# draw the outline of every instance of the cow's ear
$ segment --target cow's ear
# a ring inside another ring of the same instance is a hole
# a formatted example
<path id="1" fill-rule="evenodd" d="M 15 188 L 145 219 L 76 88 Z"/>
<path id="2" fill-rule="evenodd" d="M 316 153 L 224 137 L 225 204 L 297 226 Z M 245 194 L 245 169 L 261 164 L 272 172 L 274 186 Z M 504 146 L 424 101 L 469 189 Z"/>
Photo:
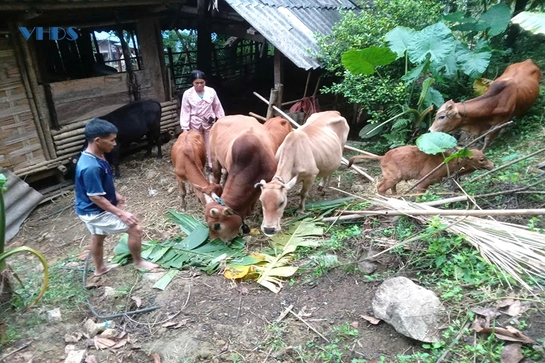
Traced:
<path id="1" fill-rule="evenodd" d="M 220 214 L 219 210 L 216 208 L 212 208 L 209 213 L 212 218 L 218 218 Z"/>
<path id="2" fill-rule="evenodd" d="M 294 187 L 297 182 L 297 176 L 293 177 L 288 183 L 284 184 L 284 185 L 288 190 Z"/>
<path id="3" fill-rule="evenodd" d="M 234 214 L 234 211 L 230 208 L 226 208 L 223 212 L 223 213 L 225 216 L 229 216 Z"/>

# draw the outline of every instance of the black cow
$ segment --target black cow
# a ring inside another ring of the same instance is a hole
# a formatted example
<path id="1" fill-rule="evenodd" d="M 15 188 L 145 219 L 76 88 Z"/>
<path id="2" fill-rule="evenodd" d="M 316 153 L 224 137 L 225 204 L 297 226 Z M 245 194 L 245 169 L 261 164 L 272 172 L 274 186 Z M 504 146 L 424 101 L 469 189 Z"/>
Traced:
<path id="1" fill-rule="evenodd" d="M 120 178 L 120 173 L 119 169 L 121 148 L 129 146 L 133 142 L 139 142 L 145 135 L 148 141 L 148 146 L 145 156 L 151 156 L 153 145 L 157 145 L 157 157 L 162 159 L 162 141 L 160 129 L 161 111 L 161 107 L 160 103 L 154 100 L 144 100 L 132 102 L 98 118 L 111 122 L 118 128 L 117 140 L 117 145 L 110 154 L 105 154 L 106 159 L 114 169 L 114 174 L 116 178 Z M 78 155 L 69 160 L 75 165 L 80 156 Z M 88 143 L 85 142 L 84 150 Z"/>

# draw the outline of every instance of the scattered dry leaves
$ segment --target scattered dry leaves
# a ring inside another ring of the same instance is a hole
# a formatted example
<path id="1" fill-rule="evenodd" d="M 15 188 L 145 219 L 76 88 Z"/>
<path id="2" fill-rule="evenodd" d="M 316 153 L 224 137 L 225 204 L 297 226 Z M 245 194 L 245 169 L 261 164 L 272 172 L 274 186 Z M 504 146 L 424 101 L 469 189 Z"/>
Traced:
<path id="1" fill-rule="evenodd" d="M 365 315 L 360 315 L 360 317 L 372 324 L 375 325 L 377 325 L 381 320 L 374 317 L 369 316 Z"/>
<path id="2" fill-rule="evenodd" d="M 96 349 L 101 350 L 114 347 L 116 344 L 116 342 L 112 340 L 107 338 L 103 338 L 96 336 L 94 338 L 94 344 Z"/>
<path id="3" fill-rule="evenodd" d="M 501 354 L 501 363 L 516 363 L 520 362 L 523 358 L 522 349 L 522 345 L 520 344 L 509 344 L 504 347 Z"/>
<path id="4" fill-rule="evenodd" d="M 137 308 L 141 308 L 140 307 L 142 304 L 142 299 L 140 297 L 134 296 L 130 298 L 133 300 L 134 300 Z"/>

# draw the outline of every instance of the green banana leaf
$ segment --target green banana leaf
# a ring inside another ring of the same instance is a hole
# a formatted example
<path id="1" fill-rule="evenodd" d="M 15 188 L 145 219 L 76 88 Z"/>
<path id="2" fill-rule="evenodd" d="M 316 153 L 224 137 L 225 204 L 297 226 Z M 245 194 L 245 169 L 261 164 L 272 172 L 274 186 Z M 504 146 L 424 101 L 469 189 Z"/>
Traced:
<path id="1" fill-rule="evenodd" d="M 184 238 L 180 237 L 174 240 L 161 242 L 156 240 L 149 241 L 142 244 L 142 257 L 159 265 L 164 268 L 180 270 L 192 266 L 210 273 L 214 273 L 225 259 L 234 259 L 241 260 L 246 257 L 243 252 L 245 245 L 244 239 L 237 237 L 229 247 L 218 239 L 210 242 L 208 227 L 189 215 L 169 210 L 168 219 L 179 225 L 183 232 L 188 235 Z M 131 253 L 128 248 L 128 235 L 124 233 L 114 251 L 115 255 L 112 262 L 122 264 L 127 263 Z"/>

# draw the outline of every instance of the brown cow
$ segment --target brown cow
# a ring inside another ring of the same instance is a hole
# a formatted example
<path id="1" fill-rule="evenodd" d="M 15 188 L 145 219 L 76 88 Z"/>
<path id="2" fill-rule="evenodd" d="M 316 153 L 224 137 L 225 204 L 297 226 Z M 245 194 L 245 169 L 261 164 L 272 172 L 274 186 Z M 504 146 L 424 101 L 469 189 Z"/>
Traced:
<path id="1" fill-rule="evenodd" d="M 227 171 L 227 175 L 221 199 L 214 197 L 206 203 L 205 216 L 210 232 L 210 236 L 212 240 L 219 238 L 226 243 L 230 243 L 236 236 L 241 226 L 248 228 L 242 221 L 252 212 L 259 197 L 260 189 L 253 186 L 262 179 L 271 179 L 276 169 L 276 162 L 275 158 L 276 144 L 280 139 L 281 132 L 276 133 L 277 129 L 270 125 L 273 130 L 269 131 L 253 117 L 237 115 L 220 118 L 211 129 L 210 138 L 210 146 L 213 174 L 215 182 L 220 182 L 222 166 Z M 281 123 L 272 122 L 283 130 L 287 130 Z M 270 134 L 278 136 L 275 142 Z"/>
<path id="2" fill-rule="evenodd" d="M 203 193 L 210 194 L 213 192 L 218 195 L 222 195 L 222 186 L 216 183 L 210 183 L 205 176 L 203 171 L 206 163 L 206 151 L 204 139 L 200 133 L 194 130 L 190 130 L 179 135 L 171 150 L 171 157 L 175 170 L 176 177 L 181 194 L 182 200 L 182 210 L 185 210 L 186 204 L 185 200 L 186 194 L 185 182 L 188 181 L 200 201 L 205 204 Z"/>
<path id="3" fill-rule="evenodd" d="M 397 194 L 396 185 L 401 181 L 405 181 L 415 179 L 421 179 L 444 161 L 443 155 L 429 155 L 419 150 L 417 146 L 403 146 L 389 151 L 383 156 L 378 156 L 362 155 L 354 156 L 349 159 L 349 167 L 357 159 L 367 158 L 380 160 L 383 179 L 378 185 L 377 189 L 379 194 L 384 195 L 388 189 L 391 189 L 393 194 Z M 466 158 L 456 158 L 448 162 L 448 171 L 445 164 L 429 176 L 416 187 L 417 191 L 422 192 L 426 191 L 429 186 L 439 181 L 450 174 L 458 173 L 458 175 L 468 174 L 481 169 L 486 169 L 490 170 L 494 168 L 494 164 L 489 160 L 485 156 L 480 150 L 475 149 L 471 149 L 473 156 Z M 446 157 L 451 153 L 445 153 Z"/>
<path id="4" fill-rule="evenodd" d="M 290 133 L 293 129 L 290 123 L 285 119 L 279 116 L 272 118 L 268 119 L 264 124 L 265 128 L 269 131 L 270 136 L 272 139 L 274 145 L 274 149 L 277 150 L 285 139 L 286 135 Z"/>
<path id="5" fill-rule="evenodd" d="M 503 74 L 494 81 L 483 95 L 473 99 L 456 103 L 452 100 L 448 101 L 438 109 L 434 123 L 430 126 L 430 131 L 451 133 L 462 129 L 474 135 L 480 135 L 497 125 L 501 125 L 509 121 L 512 116 L 519 116 L 523 114 L 533 105 L 539 94 L 539 83 L 541 76 L 541 71 L 529 58 L 528 60 L 508 66 Z M 486 135 L 482 151 L 495 139 L 500 130 L 498 130 Z"/>
<path id="6" fill-rule="evenodd" d="M 337 170 L 341 163 L 343 148 L 347 139 L 349 128 L 345 118 L 337 111 L 326 111 L 311 115 L 304 125 L 289 134 L 276 153 L 276 159 L 278 163 L 278 168 L 273 178 L 260 181 L 262 189 L 260 198 L 263 209 L 263 221 L 261 227 L 263 233 L 270 236 L 281 230 L 280 221 L 287 203 L 287 192 L 298 182 L 303 183 L 300 195 L 300 203 L 298 212 L 304 211 L 306 198 L 309 190 L 317 177 L 322 177 L 321 187 L 327 186 L 330 176 Z"/>

